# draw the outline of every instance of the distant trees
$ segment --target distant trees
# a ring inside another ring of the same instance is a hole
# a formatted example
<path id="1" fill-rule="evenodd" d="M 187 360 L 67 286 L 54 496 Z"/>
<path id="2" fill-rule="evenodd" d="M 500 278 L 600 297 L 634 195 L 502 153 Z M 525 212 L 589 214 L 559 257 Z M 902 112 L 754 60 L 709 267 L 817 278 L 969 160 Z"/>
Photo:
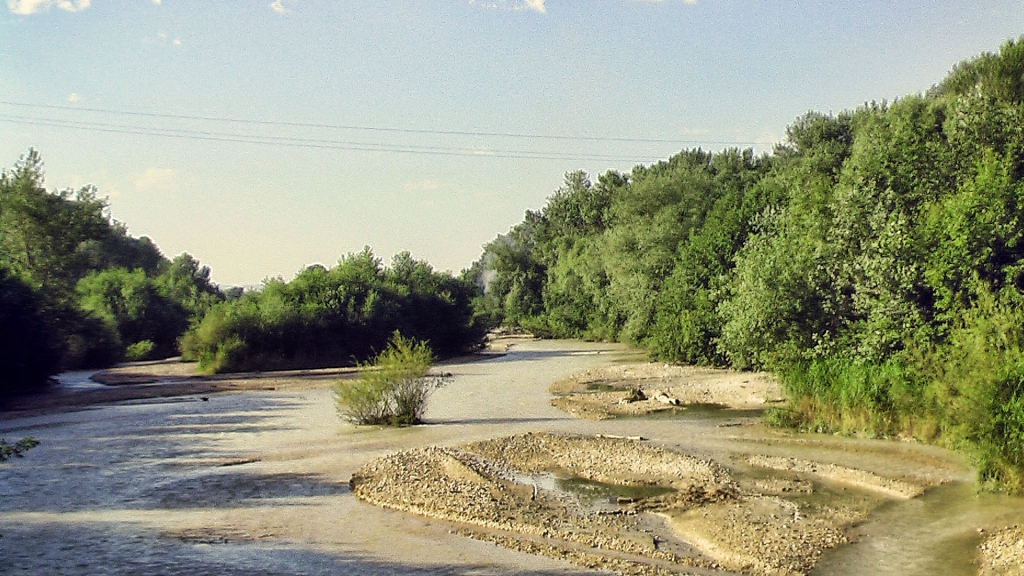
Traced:
<path id="1" fill-rule="evenodd" d="M 434 271 L 427 263 L 413 259 L 407 252 L 395 256 L 387 269 L 368 247 L 361 252 L 344 256 L 335 267 L 310 266 L 289 282 L 270 280 L 261 289 L 215 305 L 183 339 L 182 350 L 185 356 L 198 361 L 202 369 L 213 372 L 350 365 L 371 357 L 384 349 L 396 330 L 404 337 L 426 342 L 437 356 L 447 356 L 473 349 L 481 342 L 487 327 L 474 319 L 472 302 L 479 289 L 469 281 Z"/>
<path id="2" fill-rule="evenodd" d="M 322 366 L 356 363 L 384 350 L 393 332 L 428 343 L 435 354 L 444 357 L 477 347 L 492 321 L 474 312 L 473 301 L 483 294 L 470 280 L 436 272 L 429 265 L 401 252 L 386 269 L 369 249 L 344 257 L 334 269 L 311 265 L 290 282 L 271 280 L 260 290 L 246 294 L 238 288 L 225 295 L 211 280 L 210 270 L 186 253 L 168 261 L 149 239 L 129 237 L 125 226 L 110 219 L 105 201 L 97 198 L 95 189 L 48 191 L 44 186 L 42 159 L 33 149 L 12 168 L 0 175 L 0 396 L 29 392 L 45 386 L 49 377 L 64 369 L 108 366 L 116 361 L 164 358 L 182 352 L 211 371 Z"/>

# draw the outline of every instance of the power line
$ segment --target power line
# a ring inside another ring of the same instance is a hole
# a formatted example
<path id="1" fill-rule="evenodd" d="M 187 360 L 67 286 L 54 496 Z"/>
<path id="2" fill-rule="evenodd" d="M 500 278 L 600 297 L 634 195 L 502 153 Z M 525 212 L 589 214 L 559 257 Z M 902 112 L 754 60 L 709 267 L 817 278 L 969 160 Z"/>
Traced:
<path id="1" fill-rule="evenodd" d="M 496 137 L 548 140 L 606 142 L 669 144 L 752 145 L 759 143 L 751 141 L 700 140 L 689 138 L 674 139 L 601 136 L 581 136 L 501 132 L 441 130 L 319 123 L 309 123 L 269 120 L 261 120 L 208 116 L 202 116 L 118 110 L 98 108 L 38 104 L 0 100 L 0 104 L 9 106 L 78 112 L 89 112 L 114 115 L 196 121 L 207 121 L 255 125 L 344 130 L 354 130 L 395 133 L 459 136 Z"/>
<path id="2" fill-rule="evenodd" d="M 543 152 L 524 150 L 471 150 L 457 148 L 433 146 L 382 144 L 363 142 L 225 133 L 174 128 L 144 127 L 69 120 L 41 118 L 0 114 L 0 121 L 24 124 L 134 135 L 157 136 L 219 142 L 231 142 L 322 149 L 380 152 L 473 157 L 553 160 L 587 160 L 636 162 L 638 158 L 603 154 L 556 152 Z"/>

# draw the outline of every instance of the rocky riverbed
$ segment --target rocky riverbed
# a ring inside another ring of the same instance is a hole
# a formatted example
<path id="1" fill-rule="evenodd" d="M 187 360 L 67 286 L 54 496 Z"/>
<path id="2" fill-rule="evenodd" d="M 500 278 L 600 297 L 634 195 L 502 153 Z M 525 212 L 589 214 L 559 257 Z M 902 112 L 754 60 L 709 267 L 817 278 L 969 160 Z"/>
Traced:
<path id="1" fill-rule="evenodd" d="M 768 373 L 739 373 L 728 370 L 644 362 L 630 362 L 594 368 L 555 382 L 549 388 L 552 405 L 577 417 L 594 420 L 602 420 L 615 417 L 643 415 L 658 412 L 681 410 L 692 406 L 739 410 L 761 410 L 784 401 L 782 392 L 776 380 Z"/>
<path id="2" fill-rule="evenodd" d="M 908 499 L 921 493 L 926 485 L 885 478 L 872 473 L 829 464 L 756 456 L 746 460 L 761 473 L 739 478 L 720 464 L 633 439 L 542 433 L 531 433 L 469 444 L 456 448 L 424 448 L 393 454 L 366 464 L 352 476 L 351 487 L 357 498 L 388 508 L 471 526 L 470 536 L 487 539 L 497 533 L 495 541 L 515 549 L 534 548 L 540 540 L 545 554 L 574 559 L 590 567 L 600 557 L 621 573 L 644 574 L 694 568 L 761 574 L 794 575 L 807 573 L 825 550 L 846 542 L 845 528 L 891 499 Z M 573 557 L 583 546 L 586 556 Z"/>

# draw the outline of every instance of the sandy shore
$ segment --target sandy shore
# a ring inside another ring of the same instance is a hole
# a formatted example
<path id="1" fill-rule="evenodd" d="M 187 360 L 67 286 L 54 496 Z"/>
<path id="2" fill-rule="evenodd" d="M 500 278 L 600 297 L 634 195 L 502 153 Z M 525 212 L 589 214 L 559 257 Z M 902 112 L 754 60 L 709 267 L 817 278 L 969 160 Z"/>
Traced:
<path id="1" fill-rule="evenodd" d="M 782 389 L 769 373 L 739 373 L 728 370 L 644 362 L 635 362 L 595 368 L 553 383 L 549 389 L 554 396 L 551 401 L 552 405 L 577 417 L 594 420 L 601 420 L 621 416 L 636 416 L 657 412 L 684 409 L 689 406 L 712 407 L 736 410 L 760 410 L 783 401 Z"/>
<path id="2" fill-rule="evenodd" d="M 96 372 L 89 379 L 103 385 L 84 389 L 70 389 L 58 384 L 41 393 L 5 400 L 0 407 L 0 420 L 35 414 L 43 414 L 79 410 L 89 407 L 135 400 L 164 399 L 187 396 L 208 397 L 212 394 L 247 391 L 292 391 L 322 388 L 337 379 L 354 377 L 355 369 L 345 368 L 275 372 L 257 372 L 216 375 L 197 374 L 196 364 L 175 359 L 134 363 Z"/>

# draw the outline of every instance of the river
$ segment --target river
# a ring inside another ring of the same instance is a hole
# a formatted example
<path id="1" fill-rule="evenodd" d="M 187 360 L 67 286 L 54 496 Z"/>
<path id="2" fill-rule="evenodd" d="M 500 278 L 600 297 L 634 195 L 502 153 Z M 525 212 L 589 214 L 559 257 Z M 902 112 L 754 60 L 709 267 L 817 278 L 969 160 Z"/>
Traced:
<path id="1" fill-rule="evenodd" d="M 245 392 L 126 402 L 72 412 L 0 419 L 0 434 L 9 441 L 30 434 L 42 443 L 23 458 L 0 465 L 0 572 L 15 575 L 62 574 L 232 575 L 351 574 L 518 574 L 545 575 L 590 573 L 571 564 L 509 550 L 452 534 L 444 523 L 380 509 L 358 501 L 347 490 L 351 473 L 369 460 L 402 449 L 433 445 L 453 445 L 529 431 L 635 435 L 728 465 L 740 454 L 782 455 L 833 462 L 886 475 L 923 475 L 947 482 L 914 499 L 887 504 L 851 531 L 854 542 L 826 553 L 814 574 L 975 574 L 974 550 L 981 537 L 977 528 L 1019 523 L 1024 517 L 1024 500 L 974 492 L 972 473 L 955 453 L 919 444 L 787 434 L 766 429 L 747 415 L 705 414 L 669 419 L 623 419 L 594 422 L 575 419 L 549 405 L 548 384 L 577 372 L 631 357 L 619 345 L 553 341 L 519 343 L 501 358 L 444 366 L 454 379 L 431 398 L 426 425 L 400 429 L 359 428 L 338 419 L 327 384 L 314 390 Z"/>

